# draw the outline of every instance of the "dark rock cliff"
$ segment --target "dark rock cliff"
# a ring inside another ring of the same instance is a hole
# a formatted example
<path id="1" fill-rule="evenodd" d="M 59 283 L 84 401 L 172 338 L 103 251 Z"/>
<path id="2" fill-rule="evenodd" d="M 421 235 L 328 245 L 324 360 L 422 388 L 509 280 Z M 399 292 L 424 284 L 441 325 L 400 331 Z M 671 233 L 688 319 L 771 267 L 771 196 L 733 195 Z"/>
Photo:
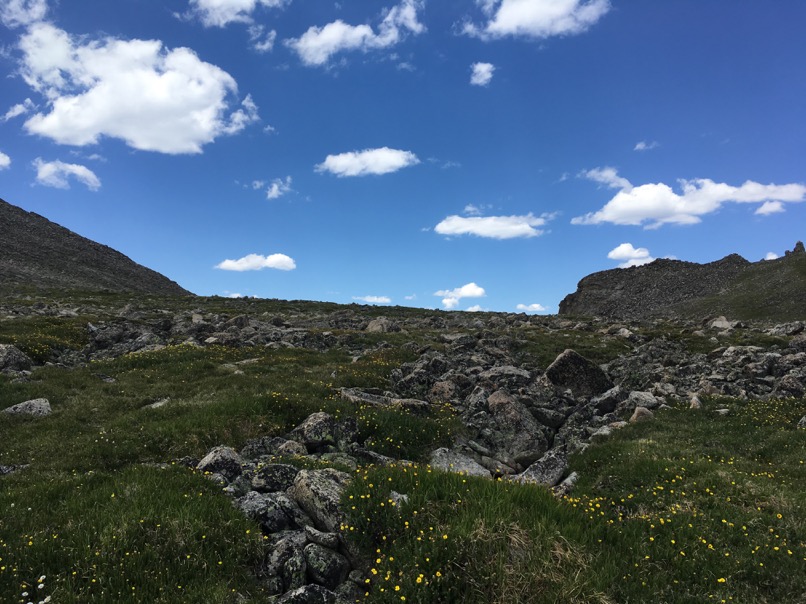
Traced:
<path id="1" fill-rule="evenodd" d="M 187 290 L 160 274 L 136 263 L 124 255 L 110 248 L 87 239 L 37 214 L 23 210 L 0 199 L 0 288 L 30 287 L 40 289 L 63 289 L 96 291 L 137 292 L 166 295 L 192 295 Z"/>

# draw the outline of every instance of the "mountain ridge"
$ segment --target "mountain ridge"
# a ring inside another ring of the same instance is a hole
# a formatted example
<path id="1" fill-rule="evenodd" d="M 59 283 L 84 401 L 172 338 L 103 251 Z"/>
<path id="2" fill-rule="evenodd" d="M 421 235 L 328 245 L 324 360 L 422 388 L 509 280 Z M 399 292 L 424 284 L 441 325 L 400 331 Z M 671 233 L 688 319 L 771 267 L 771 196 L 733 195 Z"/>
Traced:
<path id="1" fill-rule="evenodd" d="M 703 264 L 678 260 L 659 259 L 645 265 L 596 272 L 583 278 L 578 284 L 577 290 L 563 299 L 559 306 L 559 315 L 595 316 L 617 319 L 640 319 L 673 318 L 701 319 L 716 315 L 727 315 L 737 319 L 795 320 L 806 317 L 806 252 L 801 241 L 779 259 L 751 262 L 737 254 L 731 254 L 719 260 Z"/>
<path id="2" fill-rule="evenodd" d="M 129 292 L 169 295 L 193 295 L 178 284 L 157 272 L 141 265 L 110 247 L 90 240 L 35 213 L 27 211 L 0 198 L 0 288 L 32 287 L 36 289 L 64 289 L 98 291 Z"/>

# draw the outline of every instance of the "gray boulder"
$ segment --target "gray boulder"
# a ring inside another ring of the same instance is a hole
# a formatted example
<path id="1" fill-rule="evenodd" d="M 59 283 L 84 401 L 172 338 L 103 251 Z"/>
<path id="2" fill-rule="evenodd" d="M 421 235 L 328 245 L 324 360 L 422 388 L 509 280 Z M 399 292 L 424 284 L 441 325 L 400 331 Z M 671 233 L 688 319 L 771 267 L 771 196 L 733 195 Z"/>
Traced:
<path id="1" fill-rule="evenodd" d="M 449 449 L 445 448 L 440 448 L 433 452 L 430 459 L 430 464 L 432 468 L 440 470 L 474 476 L 479 476 L 487 478 L 491 477 L 490 471 L 479 464 L 471 458 Z"/>
<path id="2" fill-rule="evenodd" d="M 304 586 L 284 594 L 283 596 L 276 600 L 276 604 L 335 604 L 336 600 L 336 594 L 322 586 L 313 584 Z"/>
<path id="3" fill-rule="evenodd" d="M 312 522 L 293 500 L 283 493 L 259 493 L 255 491 L 251 491 L 235 501 L 235 505 L 249 518 L 259 523 L 266 534 L 291 529 L 298 529 Z"/>
<path id="4" fill-rule="evenodd" d="M 52 410 L 49 401 L 44 398 L 40 398 L 23 402 L 4 409 L 3 412 L 10 415 L 24 415 L 34 417 L 43 417 L 51 414 Z"/>
<path id="5" fill-rule="evenodd" d="M 316 543 L 310 543 L 303 549 L 307 567 L 308 578 L 313 582 L 324 586 L 330 589 L 334 589 L 346 579 L 351 569 L 349 562 L 344 556 L 333 550 L 322 546 Z"/>
<path id="6" fill-rule="evenodd" d="M 308 452 L 318 452 L 330 446 L 343 448 L 357 436 L 357 425 L 354 420 L 347 420 L 340 422 L 330 414 L 323 412 L 313 413 L 290 433 L 292 439 L 304 445 Z"/>
<path id="7" fill-rule="evenodd" d="M 400 328 L 397 324 L 385 317 L 379 317 L 370 321 L 365 330 L 366 331 L 372 333 L 384 333 L 400 331 Z"/>
<path id="8" fill-rule="evenodd" d="M 12 345 L 0 344 L 0 371 L 22 371 L 30 369 L 32 365 L 31 359 L 16 347 Z"/>
<path id="9" fill-rule="evenodd" d="M 317 529 L 329 532 L 337 532 L 344 521 L 344 514 L 340 508 L 340 497 L 352 479 L 349 474 L 330 468 L 316 470 L 302 470 L 298 473 L 292 486 L 288 489 L 288 493 L 313 520 Z"/>
<path id="10" fill-rule="evenodd" d="M 197 470 L 202 472 L 221 475 L 229 481 L 231 481 L 237 476 L 241 474 L 243 461 L 236 451 L 230 447 L 224 446 L 217 446 L 210 451 L 197 465 Z"/>
<path id="11" fill-rule="evenodd" d="M 264 466 L 260 466 L 252 477 L 251 484 L 252 488 L 256 491 L 264 493 L 278 492 L 287 490 L 293 483 L 299 469 L 293 466 L 285 464 L 269 464 Z"/>
<path id="12" fill-rule="evenodd" d="M 269 552 L 266 562 L 265 571 L 269 578 L 268 583 L 271 592 L 276 594 L 299 589 L 307 583 L 307 563 L 303 551 L 306 541 L 305 533 L 300 531 L 282 533 L 271 537 L 266 544 Z"/>
<path id="13" fill-rule="evenodd" d="M 510 394 L 503 390 L 498 390 L 488 397 L 487 403 L 498 434 L 496 449 L 525 467 L 540 457 L 548 448 L 548 440 L 543 428 L 524 405 L 516 400 Z"/>
<path id="14" fill-rule="evenodd" d="M 636 407 L 632 415 L 629 420 L 630 423 L 635 423 L 654 419 L 654 415 L 652 411 L 644 407 L 638 406 L 640 407 Z"/>
<path id="15" fill-rule="evenodd" d="M 531 465 L 522 473 L 515 478 L 518 482 L 544 485 L 550 487 L 557 485 L 568 467 L 568 460 L 566 452 L 561 449 L 552 449 Z"/>
<path id="16" fill-rule="evenodd" d="M 569 388 L 575 397 L 589 397 L 603 394 L 614 386 L 611 380 L 599 366 L 570 349 L 565 349 L 551 364 L 546 370 L 544 377 L 555 387 L 564 390 Z"/>

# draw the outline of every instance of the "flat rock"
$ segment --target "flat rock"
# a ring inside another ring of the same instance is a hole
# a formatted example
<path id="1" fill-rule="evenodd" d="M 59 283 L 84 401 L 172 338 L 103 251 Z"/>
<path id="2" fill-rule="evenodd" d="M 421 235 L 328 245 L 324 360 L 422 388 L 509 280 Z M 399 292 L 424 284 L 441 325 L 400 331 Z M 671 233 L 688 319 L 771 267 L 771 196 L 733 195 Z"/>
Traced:
<path id="1" fill-rule="evenodd" d="M 4 413 L 12 415 L 25 415 L 33 417 L 43 417 L 51 414 L 52 410 L 49 401 L 44 398 L 37 398 L 14 405 L 3 410 Z"/>
<path id="2" fill-rule="evenodd" d="M 441 470 L 451 472 L 474 476 L 481 476 L 487 478 L 491 477 L 490 471 L 479 464 L 471 458 L 449 449 L 445 448 L 440 448 L 433 452 L 430 459 L 430 464 L 432 468 Z"/>
<path id="3" fill-rule="evenodd" d="M 519 482 L 544 485 L 550 487 L 557 485 L 567 468 L 568 460 L 566 452 L 561 449 L 552 449 L 531 465 L 522 473 L 514 478 Z"/>

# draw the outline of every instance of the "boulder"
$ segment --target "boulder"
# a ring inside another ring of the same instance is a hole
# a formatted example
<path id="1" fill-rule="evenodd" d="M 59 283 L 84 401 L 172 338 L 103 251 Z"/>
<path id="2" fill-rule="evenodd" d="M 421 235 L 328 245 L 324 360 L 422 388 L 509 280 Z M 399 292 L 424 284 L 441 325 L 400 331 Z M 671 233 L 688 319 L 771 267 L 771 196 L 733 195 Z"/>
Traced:
<path id="1" fill-rule="evenodd" d="M 346 579 L 351 569 L 349 562 L 344 556 L 333 550 L 316 543 L 310 543 L 304 549 L 308 578 L 313 582 L 324 586 L 330 589 L 334 589 Z"/>
<path id="2" fill-rule="evenodd" d="M 307 581 L 307 563 L 303 551 L 306 541 L 305 533 L 301 531 L 291 531 L 271 536 L 266 543 L 268 554 L 266 562 L 265 571 L 269 578 L 268 584 L 272 593 L 278 594 L 303 588 Z"/>
<path id="3" fill-rule="evenodd" d="M 430 459 L 430 466 L 435 469 L 473 476 L 481 476 L 487 478 L 491 477 L 490 472 L 471 458 L 449 449 L 445 448 L 440 448 L 433 452 Z"/>
<path id="4" fill-rule="evenodd" d="M 293 483 L 299 469 L 293 466 L 285 464 L 269 464 L 264 466 L 260 466 L 252 477 L 251 484 L 252 488 L 256 491 L 264 493 L 278 492 L 287 490 Z"/>
<path id="5" fill-rule="evenodd" d="M 365 331 L 372 333 L 384 333 L 400 331 L 400 328 L 397 324 L 385 317 L 378 317 L 378 318 L 371 320 L 366 327 Z"/>
<path id="6" fill-rule="evenodd" d="M 336 604 L 336 594 L 322 586 L 310 584 L 286 593 L 276 600 L 276 604 Z"/>
<path id="7" fill-rule="evenodd" d="M 644 407 L 638 406 L 640 407 L 636 407 L 632 415 L 629 420 L 630 423 L 635 423 L 654 419 L 654 415 L 652 411 Z"/>
<path id="8" fill-rule="evenodd" d="M 249 491 L 246 495 L 236 500 L 235 505 L 249 518 L 259 523 L 266 534 L 291 529 L 299 529 L 312 523 L 311 519 L 301 511 L 297 504 L 284 493 L 259 493 L 255 491 Z"/>
<path id="9" fill-rule="evenodd" d="M 302 470 L 298 473 L 292 486 L 288 489 L 288 493 L 313 520 L 317 529 L 329 532 L 337 532 L 344 521 L 344 515 L 340 508 L 340 499 L 343 492 L 352 479 L 349 474 L 330 468 L 317 470 Z"/>
<path id="10" fill-rule="evenodd" d="M 243 461 L 239 454 L 232 447 L 222 446 L 217 446 L 210 451 L 199 463 L 196 469 L 202 472 L 221 475 L 229 481 L 231 481 L 237 476 L 241 474 Z"/>
<path id="11" fill-rule="evenodd" d="M 567 468 L 568 462 L 567 454 L 564 450 L 557 448 L 549 451 L 513 480 L 523 483 L 538 484 L 552 487 L 558 484 L 564 473 Z"/>
<path id="12" fill-rule="evenodd" d="M 494 444 L 497 451 L 525 466 L 529 465 L 541 456 L 548 448 L 548 440 L 543 428 L 524 405 L 516 400 L 510 394 L 503 390 L 498 390 L 489 396 L 487 402 L 497 433 Z"/>
<path id="13" fill-rule="evenodd" d="M 23 371 L 32 368 L 32 362 L 30 358 L 13 345 L 0 344 L 0 371 Z"/>
<path id="14" fill-rule="evenodd" d="M 589 397 L 603 394 L 614 386 L 610 379 L 601 368 L 571 349 L 565 349 L 551 364 L 546 370 L 545 377 L 552 385 L 562 390 L 569 389 L 577 397 Z"/>
<path id="15" fill-rule="evenodd" d="M 314 452 L 327 445 L 335 446 L 337 442 L 338 422 L 332 415 L 324 412 L 318 412 L 311 415 L 303 421 L 300 425 L 293 429 L 290 435 L 293 439 L 304 445 L 309 452 Z"/>
<path id="16" fill-rule="evenodd" d="M 23 402 L 4 409 L 3 412 L 10 415 L 24 415 L 34 417 L 43 417 L 51 414 L 52 410 L 49 401 L 44 398 L 39 398 Z"/>

